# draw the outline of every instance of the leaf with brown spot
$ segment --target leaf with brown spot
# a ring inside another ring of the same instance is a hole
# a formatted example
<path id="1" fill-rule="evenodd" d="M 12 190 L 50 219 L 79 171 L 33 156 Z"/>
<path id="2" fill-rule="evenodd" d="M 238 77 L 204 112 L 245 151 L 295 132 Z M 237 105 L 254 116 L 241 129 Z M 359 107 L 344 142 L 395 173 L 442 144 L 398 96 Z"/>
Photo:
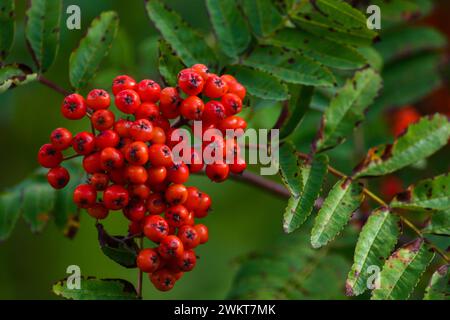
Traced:
<path id="1" fill-rule="evenodd" d="M 426 289 L 425 294 L 423 300 L 450 300 L 450 273 L 449 269 L 450 265 L 447 264 L 440 267 L 434 272 Z"/>

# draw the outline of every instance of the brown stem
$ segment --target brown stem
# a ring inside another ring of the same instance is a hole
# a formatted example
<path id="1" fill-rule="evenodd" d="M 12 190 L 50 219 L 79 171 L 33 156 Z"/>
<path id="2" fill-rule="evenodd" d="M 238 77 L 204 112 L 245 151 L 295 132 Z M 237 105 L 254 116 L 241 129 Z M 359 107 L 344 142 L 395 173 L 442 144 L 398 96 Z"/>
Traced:
<path id="1" fill-rule="evenodd" d="M 142 270 L 138 268 L 138 272 L 137 289 L 137 297 L 138 299 L 142 299 L 142 292 L 143 274 Z M 140 237 L 139 240 L 139 248 L 142 249 L 143 247 L 143 237 Z"/>
<path id="2" fill-rule="evenodd" d="M 64 158 L 63 157 L 63 161 L 69 160 L 75 158 L 83 156 L 80 154 L 76 154 L 74 155 L 68 156 Z"/>
<path id="3" fill-rule="evenodd" d="M 284 123 L 286 121 L 289 114 L 289 101 L 287 100 L 285 101 L 284 101 L 282 105 L 282 109 L 278 118 L 274 126 L 273 125 L 273 129 L 280 129 Z"/>
<path id="4" fill-rule="evenodd" d="M 245 171 L 241 174 L 237 175 L 231 175 L 230 177 L 234 180 L 243 182 L 248 184 L 253 185 L 263 190 L 270 191 L 274 194 L 283 198 L 289 198 L 290 194 L 288 190 L 282 185 L 278 183 L 264 178 L 256 174 L 249 171 Z"/>
<path id="5" fill-rule="evenodd" d="M 181 117 L 170 126 L 173 128 L 179 128 L 183 126 L 184 125 L 188 124 L 188 121 L 185 119 Z"/>
<path id="6" fill-rule="evenodd" d="M 42 84 L 63 95 L 66 96 L 70 94 L 70 92 L 59 86 L 41 75 L 38 76 L 38 81 Z"/>

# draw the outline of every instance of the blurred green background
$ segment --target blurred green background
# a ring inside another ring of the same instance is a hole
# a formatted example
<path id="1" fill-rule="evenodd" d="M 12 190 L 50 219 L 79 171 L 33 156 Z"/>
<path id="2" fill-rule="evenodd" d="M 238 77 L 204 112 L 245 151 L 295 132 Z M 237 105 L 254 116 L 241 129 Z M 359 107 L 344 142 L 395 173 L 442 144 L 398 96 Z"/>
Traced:
<path id="1" fill-rule="evenodd" d="M 251 187 L 231 181 L 220 184 L 213 184 L 206 179 L 196 176 L 189 181 L 189 185 L 195 185 L 209 193 L 213 200 L 213 212 L 204 221 L 210 229 L 210 241 L 199 249 L 200 260 L 196 268 L 168 293 L 158 293 L 148 281 L 144 281 L 143 295 L 147 299 L 221 299 L 226 296 L 237 268 L 239 258 L 256 250 L 269 250 L 270 245 L 282 234 L 281 221 L 286 201 Z M 69 240 L 50 222 L 42 235 L 33 235 L 21 219 L 9 240 L 0 244 L 0 299 L 40 299 L 57 298 L 51 292 L 52 283 L 66 276 L 66 267 L 73 264 L 80 266 L 82 274 L 106 278 L 124 278 L 136 284 L 137 270 L 127 270 L 108 259 L 99 248 L 94 221 L 83 211 L 80 230 L 74 240 Z M 128 73 L 137 79 L 148 78 L 159 79 L 157 73 L 157 41 L 159 36 L 145 13 L 143 1 L 96 0 L 64 1 L 63 12 L 69 4 L 80 5 L 82 16 L 82 30 L 68 30 L 64 27 L 66 14 L 62 14 L 61 44 L 57 60 L 46 76 L 68 90 L 68 60 L 70 53 L 84 34 L 92 19 L 105 10 L 114 10 L 120 14 L 120 30 L 109 55 L 104 61 L 92 86 L 108 88 L 114 75 Z M 88 121 L 69 122 L 60 115 L 59 107 L 63 97 L 38 83 L 31 83 L 0 95 L 0 145 L 2 150 L 0 160 L 0 188 L 4 189 L 19 182 L 37 168 L 36 153 L 40 146 L 48 141 L 49 133 L 56 127 L 64 126 L 75 132 L 88 127 Z M 356 139 L 351 139 L 331 153 L 336 167 L 348 173 L 369 146 L 392 140 L 382 114 L 377 114 L 355 133 Z M 166 2 L 194 27 L 211 36 L 211 29 L 203 0 L 170 0 Z M 423 177 L 429 177 L 448 170 L 448 147 L 430 159 L 426 171 L 419 167 L 402 170 L 398 174 L 404 182 L 404 186 Z M 24 16 L 26 1 L 16 1 L 17 22 L 14 49 L 6 62 L 21 62 L 32 65 L 32 60 L 26 48 L 24 38 Z M 251 122 L 254 126 L 269 127 L 274 123 L 280 106 L 271 102 L 257 105 Z M 298 147 L 303 148 L 308 147 L 318 125 L 321 112 L 316 111 L 308 115 L 297 135 Z M 127 223 L 120 213 L 110 215 L 105 224 L 110 234 L 126 234 Z M 421 105 L 421 112 L 427 114 L 426 105 Z M 372 185 L 377 187 L 380 181 L 373 179 Z"/>

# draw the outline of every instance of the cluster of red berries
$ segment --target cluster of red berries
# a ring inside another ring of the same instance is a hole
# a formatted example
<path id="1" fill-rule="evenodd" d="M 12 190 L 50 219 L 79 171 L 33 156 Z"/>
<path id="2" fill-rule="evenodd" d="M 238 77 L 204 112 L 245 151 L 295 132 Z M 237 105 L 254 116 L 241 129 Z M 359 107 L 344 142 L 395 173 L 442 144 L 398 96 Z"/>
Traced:
<path id="1" fill-rule="evenodd" d="M 50 143 L 42 145 L 38 154 L 38 161 L 44 167 L 49 169 L 47 176 L 49 184 L 56 189 L 64 188 L 70 179 L 69 172 L 61 165 L 62 161 L 75 156 L 64 157 L 63 151 L 72 148 L 78 156 L 83 156 L 83 167 L 88 175 L 87 183 L 79 185 L 74 189 L 73 200 L 78 207 L 87 209 L 88 214 L 97 219 L 105 219 L 110 211 L 121 210 L 129 222 L 129 234 L 145 236 L 159 246 L 141 250 L 137 258 L 137 266 L 144 272 L 148 273 L 151 281 L 157 289 L 164 291 L 170 290 L 183 273 L 192 270 L 195 266 L 197 257 L 193 249 L 208 241 L 208 228 L 202 224 L 195 224 L 195 219 L 207 216 L 211 206 L 211 197 L 195 188 L 185 186 L 190 174 L 201 171 L 205 167 L 203 157 L 192 147 L 189 158 L 198 160 L 187 164 L 176 160 L 172 153 L 173 146 L 180 141 L 172 142 L 171 138 L 179 123 L 188 124 L 193 120 L 202 120 L 204 127 L 216 128 L 222 132 L 228 129 L 246 129 L 246 122 L 236 115 L 241 109 L 246 90 L 235 78 L 229 75 L 218 76 L 209 72 L 206 66 L 199 64 L 181 71 L 178 76 L 178 87 L 161 88 L 155 81 L 146 79 L 137 83 L 131 76 L 121 75 L 114 79 L 112 89 L 115 105 L 127 117 L 116 120 L 115 114 L 110 109 L 110 94 L 101 88 L 90 91 L 86 98 L 76 93 L 66 96 L 61 107 L 63 117 L 74 120 L 89 117 L 93 132 L 81 132 L 75 135 L 65 128 L 57 128 L 51 133 Z M 219 162 L 207 164 L 205 170 L 208 177 L 215 182 L 225 181 L 230 172 L 241 173 L 245 168 L 245 164 Z M 237 144 L 235 138 L 228 141 L 217 136 L 207 143 L 202 143 L 203 148 L 212 143 L 223 145 L 224 156 L 229 149 L 238 157 Z M 182 121 L 168 121 L 178 118 Z"/>

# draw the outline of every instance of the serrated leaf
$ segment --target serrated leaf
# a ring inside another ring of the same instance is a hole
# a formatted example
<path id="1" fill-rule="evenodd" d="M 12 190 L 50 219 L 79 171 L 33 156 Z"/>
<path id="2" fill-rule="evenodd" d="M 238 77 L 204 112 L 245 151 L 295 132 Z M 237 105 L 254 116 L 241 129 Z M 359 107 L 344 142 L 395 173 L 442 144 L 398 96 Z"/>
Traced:
<path id="1" fill-rule="evenodd" d="M 165 7 L 165 6 L 160 0 L 152 0 L 150 1 L 146 1 L 146 6 L 147 14 L 164 38 L 177 53 L 185 65 L 190 66 L 197 63 L 201 63 L 211 67 L 216 65 L 216 58 L 213 51 L 204 40 L 204 37 L 195 31 L 175 12 Z"/>
<path id="2" fill-rule="evenodd" d="M 380 275 L 380 287 L 373 290 L 371 299 L 376 300 L 403 300 L 408 298 L 416 286 L 425 270 L 432 260 L 435 254 L 426 247 L 423 239 L 417 239 L 394 252 L 385 263 Z"/>
<path id="3" fill-rule="evenodd" d="M 20 204 L 21 193 L 17 191 L 12 191 L 0 194 L 0 242 L 6 240 L 11 234 L 15 226 L 17 221 L 20 216 Z"/>
<path id="4" fill-rule="evenodd" d="M 67 285 L 67 278 L 59 281 L 53 285 L 52 290 L 55 294 L 65 299 L 82 300 L 133 300 L 138 299 L 136 290 L 130 282 L 122 279 L 97 279 L 94 277 L 81 277 L 80 281 L 81 285 L 81 289 L 70 289 Z"/>
<path id="5" fill-rule="evenodd" d="M 263 40 L 261 43 L 299 51 L 308 57 L 321 63 L 329 67 L 346 70 L 361 68 L 367 63 L 364 57 L 355 49 L 337 42 L 315 36 L 299 29 L 289 29 L 291 28 L 281 30 L 272 37 Z"/>
<path id="6" fill-rule="evenodd" d="M 249 57 L 244 60 L 242 64 L 265 71 L 284 81 L 289 83 L 319 86 L 332 86 L 335 82 L 333 74 L 325 67 L 309 58 L 297 53 L 276 47 L 258 47 L 253 50 Z"/>
<path id="7" fill-rule="evenodd" d="M 408 55 L 409 56 L 417 53 L 423 51 L 437 49 L 445 47 L 447 41 L 444 35 L 434 28 L 422 26 L 417 26 L 415 27 L 409 26 L 389 31 L 383 34 L 383 40 L 376 44 L 375 47 L 382 56 L 385 63 L 391 62 L 391 61 Z"/>
<path id="8" fill-rule="evenodd" d="M 294 145 L 288 141 L 281 146 L 279 152 L 279 172 L 282 181 L 285 186 L 290 191 L 291 195 L 298 197 L 302 191 L 303 188 L 301 170 L 301 161 L 296 154 L 296 150 Z"/>
<path id="9" fill-rule="evenodd" d="M 450 300 L 450 278 L 449 265 L 443 265 L 436 270 L 433 274 L 427 287 L 425 291 L 424 300 Z"/>
<path id="10" fill-rule="evenodd" d="M 311 164 L 303 163 L 300 168 L 303 181 L 303 188 L 301 192 L 298 196 L 294 195 L 290 197 L 283 219 L 283 228 L 286 233 L 290 233 L 299 228 L 306 220 L 311 213 L 314 207 L 314 204 L 321 190 L 322 186 L 327 170 L 328 162 L 328 156 L 321 154 L 314 157 Z"/>
<path id="11" fill-rule="evenodd" d="M 56 196 L 54 191 L 48 183 L 44 182 L 34 182 L 36 183 L 31 183 L 24 188 L 23 194 L 22 215 L 24 219 L 29 225 L 32 232 L 39 232 L 43 230 L 49 218 L 51 212 L 54 207 L 55 198 Z"/>
<path id="12" fill-rule="evenodd" d="M 429 13 L 432 8 L 431 1 L 427 0 L 392 0 L 388 1 L 382 0 L 372 0 L 371 4 L 380 6 L 381 16 L 383 20 L 396 23 L 411 20 L 416 19 Z"/>
<path id="13" fill-rule="evenodd" d="M 134 239 L 126 239 L 122 236 L 111 236 L 107 233 L 102 224 L 98 223 L 96 225 L 98 233 L 98 239 L 102 252 L 108 257 L 112 260 L 121 265 L 127 268 L 136 268 L 136 258 L 138 254 L 139 249 Z"/>
<path id="14" fill-rule="evenodd" d="M 362 185 L 347 179 L 340 179 L 330 191 L 328 195 L 325 199 L 316 217 L 315 223 L 311 233 L 311 245 L 315 248 L 322 247 L 332 240 L 340 233 L 351 217 L 351 214 L 358 209 L 364 198 Z"/>
<path id="15" fill-rule="evenodd" d="M 442 211 L 433 213 L 430 221 L 427 226 L 423 229 L 423 233 L 433 234 L 446 235 L 450 235 L 450 210 L 445 210 L 447 211 Z"/>
<path id="16" fill-rule="evenodd" d="M 430 156 L 441 148 L 446 145 L 450 135 L 450 123 L 446 116 L 437 114 L 430 117 L 424 117 L 417 123 L 409 126 L 407 132 L 396 140 L 393 144 L 382 145 L 370 149 L 364 161 L 355 169 L 355 177 L 372 176 L 384 175 L 395 171 L 410 165 Z"/>
<path id="17" fill-rule="evenodd" d="M 103 58 L 107 55 L 118 30 L 119 22 L 119 18 L 116 12 L 110 11 L 101 13 L 99 17 L 95 18 L 92 22 L 85 37 L 81 39 L 78 48 L 70 54 L 69 69 L 70 82 L 75 89 L 78 89 L 85 86 L 94 76 Z"/>
<path id="18" fill-rule="evenodd" d="M 237 5 L 237 0 L 206 0 L 206 4 L 213 27 L 217 36 L 220 47 L 225 54 L 231 58 L 236 58 L 249 46 L 251 39 L 251 35 L 245 20 Z"/>
<path id="19" fill-rule="evenodd" d="M 348 135 L 350 135 L 353 131 L 364 118 L 364 114 L 366 109 L 374 100 L 381 88 L 382 84 L 382 78 L 372 69 L 364 69 L 366 70 L 356 72 L 353 78 L 348 80 L 343 88 L 338 91 L 323 115 L 322 124 L 316 144 L 316 150 L 319 152 L 332 148 L 342 143 Z"/>
<path id="20" fill-rule="evenodd" d="M 271 1 L 263 0 L 242 0 L 242 6 L 244 11 L 253 32 L 257 37 L 265 37 L 270 35 L 278 29 L 283 26 L 283 18 Z"/>
<path id="21" fill-rule="evenodd" d="M 243 66 L 231 66 L 227 68 L 227 72 L 235 76 L 238 80 L 241 83 L 245 86 L 249 94 L 263 99 L 280 101 L 288 99 L 289 97 L 286 86 L 277 79 L 271 75 L 265 72 L 247 67 Z"/>
<path id="22" fill-rule="evenodd" d="M 364 14 L 343 1 L 327 0 L 318 0 L 306 5 L 292 18 L 293 22 L 301 28 L 317 36 L 327 38 L 337 42 L 359 46 L 367 46 L 371 44 L 377 36 L 376 32 L 367 28 L 366 18 Z"/>
<path id="23" fill-rule="evenodd" d="M 413 210 L 445 210 L 450 209 L 450 176 L 449 173 L 429 179 L 423 180 L 414 185 L 408 187 L 406 191 L 400 193 L 392 200 L 390 206 L 395 208 L 399 208 Z"/>
<path id="24" fill-rule="evenodd" d="M 290 96 L 289 103 L 289 111 L 286 122 L 280 129 L 280 139 L 284 139 L 288 137 L 292 133 L 293 133 L 300 124 L 304 116 L 310 105 L 314 90 L 314 86 L 306 86 L 290 84 L 288 88 Z"/>
<path id="25" fill-rule="evenodd" d="M 368 287 L 368 279 L 371 275 L 368 268 L 372 266 L 377 266 L 381 268 L 384 260 L 390 253 L 396 244 L 399 233 L 399 218 L 385 208 L 381 208 L 372 212 L 360 234 L 356 245 L 354 257 L 354 262 L 347 278 L 346 285 L 346 295 L 358 295 L 364 292 Z"/>
<path id="26" fill-rule="evenodd" d="M 0 61 L 3 61 L 8 55 L 12 46 L 14 40 L 15 28 L 15 0 L 0 0 Z"/>
<path id="27" fill-rule="evenodd" d="M 18 86 L 23 85 L 36 80 L 37 78 L 37 74 L 32 72 L 32 70 L 27 66 L 20 64 L 9 64 L 0 67 L 0 94 L 10 89 L 14 88 Z"/>
<path id="28" fill-rule="evenodd" d="M 159 41 L 159 62 L 158 66 L 159 68 L 159 72 L 163 79 L 165 83 L 171 86 L 175 87 L 177 84 L 177 76 L 179 71 L 185 68 L 185 67 L 181 61 L 172 50 L 172 49 L 168 43 L 161 38 Z"/>
<path id="29" fill-rule="evenodd" d="M 380 72 L 382 71 L 384 64 L 384 62 L 382 57 L 379 52 L 372 47 L 361 47 L 357 48 L 357 50 L 359 54 L 361 54 L 368 63 L 370 67 L 374 69 L 375 71 Z"/>
<path id="30" fill-rule="evenodd" d="M 29 6 L 26 12 L 26 22 L 25 31 L 28 47 L 38 67 L 39 71 L 43 72 L 47 71 L 54 61 L 56 57 L 59 45 L 60 23 L 62 0 L 34 0 L 29 2 Z"/>

